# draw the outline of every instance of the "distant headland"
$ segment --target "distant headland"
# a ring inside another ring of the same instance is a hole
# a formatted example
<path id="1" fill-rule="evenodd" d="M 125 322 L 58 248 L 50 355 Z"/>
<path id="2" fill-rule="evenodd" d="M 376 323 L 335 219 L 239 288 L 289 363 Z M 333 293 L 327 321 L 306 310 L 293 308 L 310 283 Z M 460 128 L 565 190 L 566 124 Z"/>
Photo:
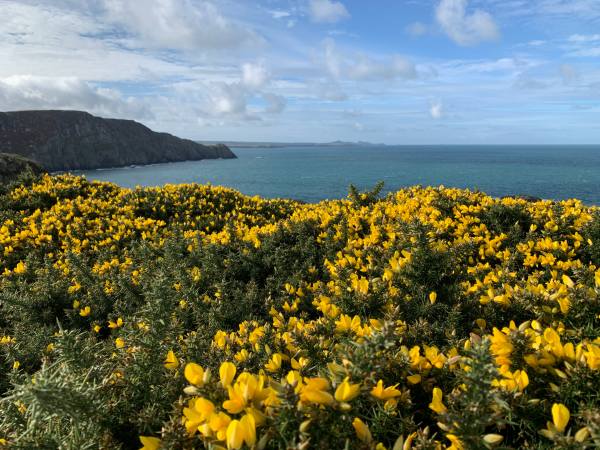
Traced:
<path id="1" fill-rule="evenodd" d="M 322 143 L 308 142 L 263 142 L 241 141 L 224 141 L 223 144 L 235 148 L 265 148 L 300 147 L 363 147 L 374 146 L 381 147 L 386 146 L 386 144 L 380 143 L 374 143 L 362 141 L 345 141 L 337 140 L 335 141 Z M 205 145 L 213 145 L 217 143 L 216 141 L 196 141 Z"/>
<path id="2" fill-rule="evenodd" d="M 158 133 L 135 121 L 101 118 L 82 111 L 47 110 L 29 111 L 0 112 L 0 152 L 15 154 L 31 159 L 50 171 L 81 170 L 194 160 L 237 157 L 225 144 L 218 143 L 203 145 L 193 141 L 179 138 L 167 133 Z"/>

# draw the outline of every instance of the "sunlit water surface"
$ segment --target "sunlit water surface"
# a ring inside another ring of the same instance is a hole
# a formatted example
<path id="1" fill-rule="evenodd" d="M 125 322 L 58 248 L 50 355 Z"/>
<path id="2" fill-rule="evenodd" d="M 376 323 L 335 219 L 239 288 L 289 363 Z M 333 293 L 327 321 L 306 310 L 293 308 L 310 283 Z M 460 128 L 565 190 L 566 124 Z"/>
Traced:
<path id="1" fill-rule="evenodd" d="M 361 188 L 371 187 L 380 180 L 385 181 L 385 190 L 390 191 L 413 185 L 430 185 L 478 189 L 493 196 L 526 195 L 549 199 L 578 198 L 589 204 L 600 204 L 600 146 L 457 146 L 313 147 L 254 148 L 232 148 L 239 158 L 230 160 L 207 160 L 80 172 L 90 179 L 111 181 L 124 187 L 155 186 L 171 183 L 211 183 L 235 188 L 245 194 L 258 195 L 269 198 L 282 197 L 312 202 L 346 196 L 350 182 Z"/>

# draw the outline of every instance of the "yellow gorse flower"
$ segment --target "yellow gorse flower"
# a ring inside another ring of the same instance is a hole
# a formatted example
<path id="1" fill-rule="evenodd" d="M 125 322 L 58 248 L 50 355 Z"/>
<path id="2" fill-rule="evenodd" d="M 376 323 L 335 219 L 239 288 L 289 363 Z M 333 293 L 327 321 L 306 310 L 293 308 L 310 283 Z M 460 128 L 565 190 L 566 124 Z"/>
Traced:
<path id="1" fill-rule="evenodd" d="M 335 392 L 335 399 L 339 402 L 347 402 L 352 400 L 357 397 L 360 393 L 360 384 L 351 384 L 347 377 L 337 388 Z"/>
<path id="2" fill-rule="evenodd" d="M 435 304 L 437 300 L 437 293 L 435 292 L 430 292 L 429 296 L 429 300 L 431 304 Z"/>
<path id="3" fill-rule="evenodd" d="M 15 268 L 13 269 L 13 273 L 18 274 L 24 274 L 27 270 L 27 268 L 24 262 L 23 261 L 19 261 Z"/>
<path id="4" fill-rule="evenodd" d="M 277 353 L 273 355 L 272 356 L 267 364 L 265 364 L 265 369 L 270 372 L 276 372 L 280 370 L 282 365 L 283 357 L 281 356 L 285 356 L 278 353 Z"/>
<path id="5" fill-rule="evenodd" d="M 367 425 L 359 418 L 355 417 L 353 420 L 352 424 L 355 430 L 357 436 L 362 442 L 367 443 L 372 442 L 372 436 L 370 431 Z"/>
<path id="6" fill-rule="evenodd" d="M 383 381 L 379 380 L 377 384 L 370 392 L 371 395 L 379 399 L 384 401 L 400 396 L 401 392 L 397 389 L 396 390 L 397 385 L 392 386 L 384 388 Z M 420 382 L 420 375 L 419 380 Z"/>
<path id="7" fill-rule="evenodd" d="M 244 429 L 240 421 L 236 420 L 232 420 L 229 424 L 226 431 L 227 447 L 230 450 L 234 450 L 239 449 L 243 446 L 245 436 Z"/>
<path id="8" fill-rule="evenodd" d="M 240 449 L 245 442 L 250 447 L 256 443 L 256 430 L 255 421 L 252 415 L 246 414 L 239 420 L 232 420 L 228 425 L 226 432 L 227 449 L 234 450 Z"/>
<path id="9" fill-rule="evenodd" d="M 184 369 L 184 375 L 187 381 L 193 385 L 201 387 L 204 383 L 204 379 L 205 373 L 204 369 L 199 365 L 195 363 L 187 363 Z"/>
<path id="10" fill-rule="evenodd" d="M 164 361 L 164 367 L 170 370 L 176 370 L 179 366 L 179 361 L 175 354 L 172 350 L 169 350 Z"/>
<path id="11" fill-rule="evenodd" d="M 253 414 L 246 414 L 241 418 L 240 422 L 244 435 L 244 441 L 248 447 L 254 446 L 256 442 L 256 422 Z"/>
<path id="12" fill-rule="evenodd" d="M 141 442 L 143 446 L 140 450 L 157 450 L 159 449 L 161 444 L 161 440 L 159 438 L 153 437 L 144 436 L 140 436 L 140 442 Z"/>
<path id="13" fill-rule="evenodd" d="M 432 401 L 429 405 L 429 408 L 435 412 L 439 414 L 445 413 L 447 410 L 446 406 L 443 404 L 442 400 L 443 394 L 440 388 L 433 388 Z"/>
<path id="14" fill-rule="evenodd" d="M 304 380 L 305 382 L 300 391 L 300 398 L 303 402 L 327 405 L 334 403 L 334 397 L 328 392 L 329 388 L 329 381 L 324 378 L 309 378 Z"/>
<path id="15" fill-rule="evenodd" d="M 462 442 L 456 435 L 449 433 L 447 435 L 446 433 L 446 438 L 451 442 L 450 446 L 446 447 L 446 450 L 464 450 L 465 447 L 463 446 Z"/>
<path id="16" fill-rule="evenodd" d="M 552 407 L 552 417 L 553 423 L 557 430 L 557 431 L 562 433 L 565 430 L 570 418 L 570 413 L 568 409 L 564 404 L 558 404 L 554 403 Z"/>
<path id="17" fill-rule="evenodd" d="M 220 379 L 221 383 L 224 387 L 228 387 L 234 379 L 236 372 L 236 368 L 234 364 L 230 362 L 225 362 L 221 364 L 219 371 Z"/>
<path id="18" fill-rule="evenodd" d="M 108 327 L 112 329 L 118 328 L 123 326 L 124 323 L 122 318 L 120 317 L 115 321 L 110 320 L 108 323 Z"/>

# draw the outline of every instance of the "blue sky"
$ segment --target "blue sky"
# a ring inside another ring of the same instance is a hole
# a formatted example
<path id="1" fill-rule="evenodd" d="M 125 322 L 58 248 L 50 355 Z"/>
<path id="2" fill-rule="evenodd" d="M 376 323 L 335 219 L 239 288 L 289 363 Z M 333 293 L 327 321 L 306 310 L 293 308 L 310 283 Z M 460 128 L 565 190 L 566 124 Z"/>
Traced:
<path id="1" fill-rule="evenodd" d="M 210 140 L 302 141 L 359 140 L 403 144 L 600 143 L 600 0 L 165 0 L 0 0 L 0 110 L 35 109 L 82 109 L 102 116 L 136 119 L 155 129 L 190 138 Z"/>

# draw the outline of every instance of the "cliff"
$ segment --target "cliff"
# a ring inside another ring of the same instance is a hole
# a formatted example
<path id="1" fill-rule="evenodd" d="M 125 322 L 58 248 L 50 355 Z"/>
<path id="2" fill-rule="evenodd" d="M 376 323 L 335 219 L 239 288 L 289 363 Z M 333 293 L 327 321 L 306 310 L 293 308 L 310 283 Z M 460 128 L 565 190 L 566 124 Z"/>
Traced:
<path id="1" fill-rule="evenodd" d="M 166 133 L 158 133 L 135 121 L 100 118 L 85 112 L 43 110 L 45 111 L 21 111 L 0 113 L 0 151 L 17 154 L 36 161 L 49 171 L 91 169 L 192 160 L 224 158 L 236 158 L 235 154 L 225 145 L 202 145 L 190 140 L 182 139 Z"/>
<path id="2" fill-rule="evenodd" d="M 23 173 L 28 172 L 35 174 L 42 174 L 44 171 L 40 165 L 30 160 L 17 155 L 0 153 L 0 184 L 7 183 L 16 179 Z"/>

